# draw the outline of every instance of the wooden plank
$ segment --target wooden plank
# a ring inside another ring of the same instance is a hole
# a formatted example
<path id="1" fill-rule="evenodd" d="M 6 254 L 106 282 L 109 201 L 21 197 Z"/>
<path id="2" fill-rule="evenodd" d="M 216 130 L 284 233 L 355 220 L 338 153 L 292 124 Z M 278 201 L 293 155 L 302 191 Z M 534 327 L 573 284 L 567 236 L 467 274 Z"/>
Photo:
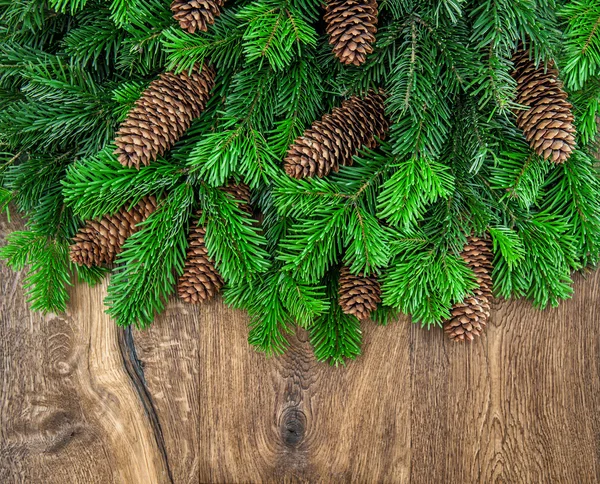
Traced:
<path id="1" fill-rule="evenodd" d="M 149 331 L 135 332 L 134 338 L 139 357 L 143 362 L 145 379 L 164 429 L 170 464 L 176 482 L 257 482 L 310 479 L 349 480 L 359 475 L 382 481 L 392 474 L 402 481 L 408 479 L 410 459 L 410 418 L 409 325 L 402 322 L 386 329 L 367 324 L 362 362 L 337 369 L 315 361 L 304 330 L 290 337 L 291 348 L 284 357 L 270 359 L 252 350 L 247 343 L 247 321 L 243 313 L 229 310 L 218 302 L 199 308 L 175 302 Z M 195 449 L 195 456 L 190 455 L 189 449 Z"/>
<path id="2" fill-rule="evenodd" d="M 43 317 L 27 311 L 20 286 L 22 277 L 1 266 L 0 319 L 0 482 L 297 482 L 308 481 L 323 482 L 600 482 L 600 460 L 600 271 L 577 280 L 574 299 L 553 310 L 539 312 L 525 302 L 496 304 L 489 329 L 481 340 L 469 346 L 452 345 L 439 330 L 424 331 L 404 319 L 386 328 L 365 323 L 363 355 L 343 368 L 333 368 L 314 359 L 304 330 L 290 336 L 291 348 L 283 358 L 267 358 L 247 346 L 247 317 L 224 307 L 220 301 L 199 308 L 173 301 L 148 331 L 120 330 L 101 312 L 104 288 L 75 288 L 68 315 Z M 7 230 L 5 219 L 0 219 L 0 233 Z"/>
<path id="3" fill-rule="evenodd" d="M 13 273 L 3 264 L 0 269 L 2 296 L 0 300 L 0 377 L 2 384 L 0 391 L 0 482 L 86 483 L 129 482 L 167 482 L 169 477 L 150 419 L 142 404 L 135 383 L 127 368 L 131 366 L 126 345 L 126 334 L 114 325 L 102 311 L 102 303 L 105 287 L 91 289 L 81 286 L 73 291 L 71 304 L 67 314 L 44 316 L 28 311 L 21 287 L 23 273 Z M 0 222 L 0 235 L 17 226 L 7 225 L 5 217 Z"/>
<path id="4" fill-rule="evenodd" d="M 600 427 L 597 416 L 600 409 L 600 271 L 585 279 L 576 276 L 575 297 L 555 309 L 539 311 L 526 302 L 503 302 L 495 305 L 487 332 L 480 342 L 466 348 L 448 341 L 438 331 L 429 333 L 413 330 L 413 414 L 412 481 L 417 482 L 600 482 Z"/>

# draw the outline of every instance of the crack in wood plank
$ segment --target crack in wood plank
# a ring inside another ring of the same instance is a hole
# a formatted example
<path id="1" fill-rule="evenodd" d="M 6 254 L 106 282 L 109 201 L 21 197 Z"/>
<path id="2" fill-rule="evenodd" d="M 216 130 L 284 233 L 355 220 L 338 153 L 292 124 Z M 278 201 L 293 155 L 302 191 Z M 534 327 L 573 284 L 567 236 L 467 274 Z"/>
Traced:
<path id="1" fill-rule="evenodd" d="M 152 397 L 146 385 L 142 363 L 137 357 L 136 349 L 131 327 L 119 328 L 118 333 L 119 348 L 122 356 L 124 367 L 135 389 L 146 415 L 149 420 L 153 435 L 165 466 L 169 479 L 169 483 L 174 483 L 172 472 L 170 466 L 163 433 L 162 428 L 153 401 Z"/>

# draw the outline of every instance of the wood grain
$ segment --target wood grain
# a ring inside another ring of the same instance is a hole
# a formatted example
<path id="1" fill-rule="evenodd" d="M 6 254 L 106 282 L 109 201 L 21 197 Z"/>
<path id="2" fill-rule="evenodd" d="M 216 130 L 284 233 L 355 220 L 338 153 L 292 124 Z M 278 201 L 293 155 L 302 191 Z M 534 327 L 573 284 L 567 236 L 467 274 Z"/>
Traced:
<path id="1" fill-rule="evenodd" d="M 488 332 L 475 344 L 463 346 L 450 343 L 439 330 L 423 330 L 404 319 L 385 328 L 365 323 L 363 355 L 345 367 L 335 368 L 315 361 L 304 331 L 290 336 L 291 350 L 281 358 L 267 358 L 248 347 L 245 314 L 225 308 L 220 301 L 198 308 L 173 301 L 148 331 L 120 330 L 101 312 L 105 288 L 76 287 L 67 316 L 42 316 L 28 312 L 20 286 L 22 276 L 2 267 L 0 314 L 0 482 L 123 482 L 127 483 L 284 482 L 541 482 L 584 483 L 600 480 L 600 272 L 576 278 L 574 298 L 556 309 L 537 311 L 526 302 L 496 303 Z"/>
<path id="2" fill-rule="evenodd" d="M 103 286 L 92 289 L 81 286 L 74 289 L 68 314 L 44 316 L 28 311 L 21 287 L 23 273 L 12 274 L 3 264 L 0 269 L 2 294 L 0 301 L 0 376 L 2 383 L 0 395 L 0 482 L 99 482 L 165 482 L 169 476 L 150 418 L 144 410 L 135 382 L 129 373 L 124 332 L 115 326 L 102 311 Z M 10 229 L 4 218 L 1 229 L 3 233 Z"/>

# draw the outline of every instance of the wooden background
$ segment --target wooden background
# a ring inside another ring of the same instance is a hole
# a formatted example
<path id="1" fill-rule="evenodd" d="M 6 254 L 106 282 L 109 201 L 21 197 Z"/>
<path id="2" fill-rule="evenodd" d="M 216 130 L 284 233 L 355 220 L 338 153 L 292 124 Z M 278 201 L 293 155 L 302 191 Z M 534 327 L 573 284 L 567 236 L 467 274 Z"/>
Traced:
<path id="1" fill-rule="evenodd" d="M 245 315 L 225 308 L 219 301 L 201 309 L 173 301 L 149 331 L 119 330 L 101 310 L 105 287 L 75 287 L 68 314 L 43 316 L 28 311 L 21 286 L 23 274 L 13 274 L 3 264 L 0 268 L 0 482 L 80 483 L 317 482 L 550 482 L 575 483 L 600 482 L 600 272 L 577 278 L 574 298 L 557 309 L 538 312 L 525 302 L 496 303 L 487 335 L 467 347 L 450 343 L 439 330 L 425 331 L 404 319 L 386 328 L 365 324 L 363 355 L 343 369 L 315 362 L 305 333 L 299 330 L 286 357 L 268 359 L 248 347 Z M 0 237 L 16 226 L 1 218 Z"/>

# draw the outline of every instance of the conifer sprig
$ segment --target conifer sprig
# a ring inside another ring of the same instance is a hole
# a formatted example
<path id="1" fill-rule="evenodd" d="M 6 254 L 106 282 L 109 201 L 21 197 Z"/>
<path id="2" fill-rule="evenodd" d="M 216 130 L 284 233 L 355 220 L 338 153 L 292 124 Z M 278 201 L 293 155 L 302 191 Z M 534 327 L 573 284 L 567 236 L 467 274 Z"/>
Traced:
<path id="1" fill-rule="evenodd" d="M 526 297 L 542 308 L 571 296 L 572 273 L 600 259 L 600 184 L 595 156 L 600 106 L 600 7 L 595 0 L 520 1 L 388 0 L 378 1 L 377 24 L 362 25 L 376 38 L 361 67 L 343 65 L 332 54 L 320 0 L 228 0 L 207 30 L 191 34 L 181 29 L 164 0 L 26 0 L 0 3 L 0 213 L 10 202 L 27 217 L 27 229 L 9 236 L 0 254 L 17 271 L 28 267 L 27 290 L 33 307 L 47 312 L 65 310 L 69 286 L 75 278 L 94 284 L 107 269 L 74 266 L 68 259 L 68 245 L 84 220 L 97 219 L 130 207 L 146 196 L 156 197 L 160 206 L 126 242 L 113 270 L 107 303 L 117 324 L 146 326 L 162 311 L 183 267 L 190 223 L 202 223 L 202 243 L 223 280 L 225 301 L 250 313 L 249 343 L 269 354 L 283 353 L 295 325 L 308 329 L 317 357 L 338 365 L 360 353 L 361 327 L 357 319 L 342 312 L 338 290 L 339 271 L 371 280 L 370 302 L 383 299 L 370 318 L 385 325 L 403 311 L 423 326 L 442 325 L 454 305 L 463 316 L 482 293 L 474 270 L 460 255 L 469 239 L 483 237 L 493 253 L 492 287 L 498 297 Z M 113 154 L 116 129 L 152 82 L 164 71 L 184 76 L 203 64 L 215 66 L 214 88 L 202 115 L 194 120 L 159 98 L 163 88 L 186 105 L 186 88 L 161 85 L 150 108 L 166 120 L 159 128 L 141 114 L 132 116 L 131 125 L 145 136 L 132 138 L 129 149 L 155 153 L 154 140 L 169 140 L 156 161 L 139 169 L 122 167 Z M 363 131 L 338 133 L 340 122 L 323 126 L 314 123 L 349 98 L 364 99 L 370 92 L 385 95 L 385 123 L 373 124 L 364 105 L 348 103 L 347 118 Z M 316 157 L 333 169 L 323 179 L 291 179 L 282 167 L 297 139 L 312 129 L 306 143 L 297 144 L 294 154 L 312 174 Z M 556 168 L 531 151 L 529 141 L 543 152 L 558 150 L 566 132 L 577 139 L 568 141 L 571 157 Z M 254 213 L 243 208 L 219 187 L 242 181 L 251 187 Z M 353 43 L 339 39 L 336 51 L 345 59 L 354 59 Z M 345 300 L 371 311 L 353 293 Z M 171 134 L 169 126 L 190 126 L 185 133 Z M 528 53 L 515 70 L 516 50 Z M 529 69 L 540 70 L 535 83 L 528 82 Z M 340 155 L 348 165 L 335 172 Z M 541 76 L 552 65 L 557 71 Z"/>

